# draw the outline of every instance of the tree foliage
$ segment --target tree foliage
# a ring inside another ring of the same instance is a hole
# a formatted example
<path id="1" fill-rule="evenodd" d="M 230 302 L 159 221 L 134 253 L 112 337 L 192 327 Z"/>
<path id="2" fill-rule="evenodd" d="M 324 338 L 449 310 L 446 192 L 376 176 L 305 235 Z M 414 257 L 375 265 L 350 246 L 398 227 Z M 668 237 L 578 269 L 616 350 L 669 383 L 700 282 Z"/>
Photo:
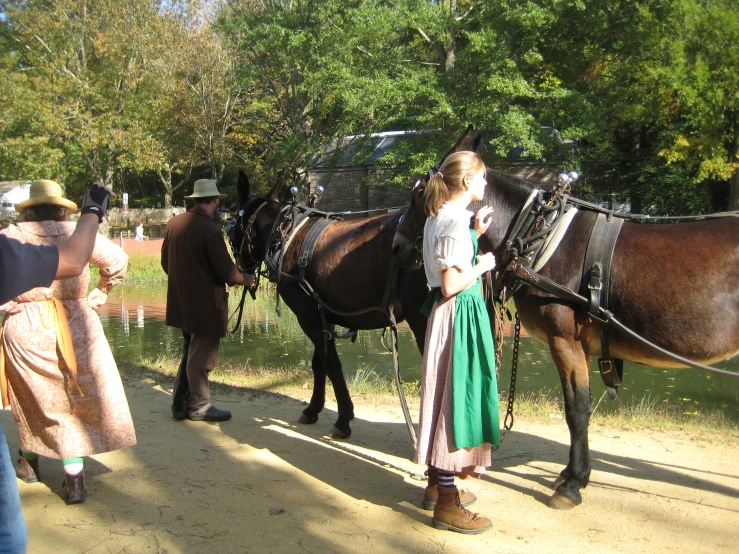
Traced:
<path id="1" fill-rule="evenodd" d="M 132 175 L 157 177 L 141 180 L 168 204 L 198 175 L 228 181 L 236 168 L 246 168 L 263 189 L 278 178 L 290 183 L 303 176 L 319 155 L 353 144 L 358 165 L 374 153 L 370 133 L 402 130 L 414 132 L 377 162 L 384 180 L 402 182 L 435 164 L 469 122 L 486 131 L 489 148 L 484 154 L 488 163 L 500 164 L 511 151 L 585 173 L 577 194 L 627 198 L 635 211 L 678 214 L 739 207 L 739 14 L 735 0 L 623 0 L 611 4 L 573 0 L 232 0 L 214 5 L 205 0 L 3 0 L 0 21 L 0 175 L 15 178 L 51 177 L 76 187 L 93 178 L 125 188 Z M 577 139 L 574 151 L 563 143 Z"/>

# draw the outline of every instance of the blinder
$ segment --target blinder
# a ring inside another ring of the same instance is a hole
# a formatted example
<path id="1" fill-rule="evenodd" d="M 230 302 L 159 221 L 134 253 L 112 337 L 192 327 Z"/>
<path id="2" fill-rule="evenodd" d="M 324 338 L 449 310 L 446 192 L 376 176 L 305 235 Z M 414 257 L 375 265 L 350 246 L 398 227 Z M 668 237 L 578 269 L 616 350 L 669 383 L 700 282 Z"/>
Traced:
<path id="1" fill-rule="evenodd" d="M 267 205 L 267 201 L 256 196 L 249 198 L 244 209 L 239 210 L 237 217 L 232 219 L 226 227 L 226 231 L 237 266 L 241 272 L 252 272 L 261 264 L 262 260 L 258 260 L 253 254 L 253 250 L 257 233 L 254 227 L 254 223 L 259 212 L 263 207 Z M 236 233 L 237 228 L 241 233 L 241 241 L 237 246 L 236 242 L 237 240 Z M 247 215 L 254 204 L 261 200 L 261 202 L 247 218 Z M 250 258 L 248 266 L 245 266 L 244 254 Z"/>

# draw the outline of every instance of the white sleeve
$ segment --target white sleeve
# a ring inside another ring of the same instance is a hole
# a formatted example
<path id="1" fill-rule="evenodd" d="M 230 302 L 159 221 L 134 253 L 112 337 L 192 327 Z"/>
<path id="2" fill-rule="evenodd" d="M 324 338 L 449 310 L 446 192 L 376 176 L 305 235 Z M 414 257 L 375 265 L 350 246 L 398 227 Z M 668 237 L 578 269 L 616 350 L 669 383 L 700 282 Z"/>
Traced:
<path id="1" fill-rule="evenodd" d="M 472 256 L 470 232 L 469 228 L 466 222 L 458 221 L 452 221 L 440 234 L 435 247 L 434 255 L 437 267 L 440 271 L 453 267 L 465 268 L 470 266 Z"/>
<path id="2" fill-rule="evenodd" d="M 452 236 L 444 236 L 438 238 L 435 249 L 434 256 L 437 268 L 441 270 L 445 270 L 453 266 L 462 267 L 465 261 L 461 255 L 463 249 L 461 247 L 458 240 Z"/>

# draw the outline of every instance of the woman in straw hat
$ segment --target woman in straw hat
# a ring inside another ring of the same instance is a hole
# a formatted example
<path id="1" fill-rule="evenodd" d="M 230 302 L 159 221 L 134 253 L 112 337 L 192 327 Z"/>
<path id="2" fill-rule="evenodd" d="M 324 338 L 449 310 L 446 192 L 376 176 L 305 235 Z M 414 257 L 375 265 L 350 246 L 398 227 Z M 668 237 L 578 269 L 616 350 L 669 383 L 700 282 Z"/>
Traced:
<path id="1" fill-rule="evenodd" d="M 118 371 L 100 322 L 94 311 L 105 303 L 109 290 L 124 279 L 128 257 L 119 247 L 98 234 L 90 263 L 99 268 L 100 278 L 96 288 L 87 294 L 90 277 L 89 267 L 79 277 L 57 280 L 48 288 L 35 288 L 1 307 L 6 313 L 0 344 L 0 382 L 4 406 L 10 404 L 18 428 L 21 450 L 16 470 L 17 476 L 25 482 L 36 482 L 40 478 L 39 455 L 62 459 L 69 504 L 83 502 L 87 496 L 82 457 L 118 449 L 136 444 L 134 427 Z M 47 179 L 31 184 L 30 198 L 16 206 L 20 222 L 0 232 L 19 241 L 37 244 L 57 244 L 63 242 L 74 232 L 75 224 L 67 220 L 68 214 L 76 211 L 77 205 L 63 197 L 60 185 Z"/>

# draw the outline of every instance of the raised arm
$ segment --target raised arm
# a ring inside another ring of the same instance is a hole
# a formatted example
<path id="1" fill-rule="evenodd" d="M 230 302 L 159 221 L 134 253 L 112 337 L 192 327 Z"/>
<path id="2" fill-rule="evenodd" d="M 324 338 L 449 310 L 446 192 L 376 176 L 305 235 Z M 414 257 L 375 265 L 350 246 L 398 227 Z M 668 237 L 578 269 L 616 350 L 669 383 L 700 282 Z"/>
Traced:
<path id="1" fill-rule="evenodd" d="M 55 278 L 60 279 L 74 277 L 81 274 L 89 261 L 92 254 L 99 224 L 107 212 L 112 191 L 94 182 L 89 192 L 85 194 L 82 204 L 81 215 L 74 232 L 65 242 L 58 245 L 59 255 L 59 262 Z"/>

